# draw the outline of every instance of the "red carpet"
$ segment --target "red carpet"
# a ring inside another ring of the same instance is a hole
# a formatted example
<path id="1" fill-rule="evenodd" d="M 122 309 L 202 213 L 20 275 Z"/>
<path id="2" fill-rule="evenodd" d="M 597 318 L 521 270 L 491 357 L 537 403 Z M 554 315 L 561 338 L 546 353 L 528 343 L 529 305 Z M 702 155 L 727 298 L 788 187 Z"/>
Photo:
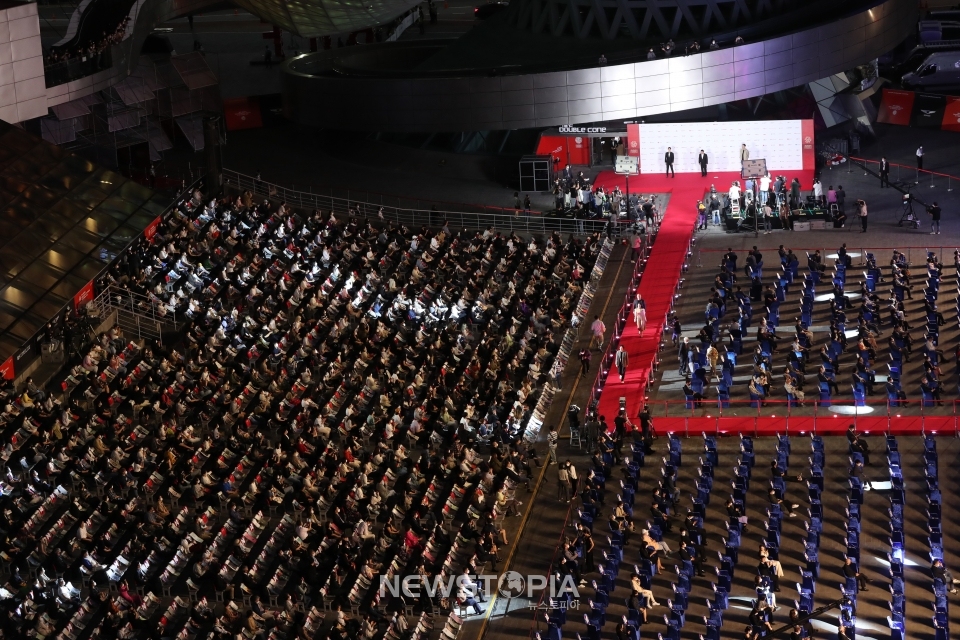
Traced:
<path id="1" fill-rule="evenodd" d="M 621 385 L 615 366 L 610 368 L 608 383 L 600 397 L 599 414 L 605 416 L 609 425 L 613 426 L 613 418 L 617 415 L 620 397 L 626 397 L 627 414 L 632 419 L 639 413 L 647 380 L 661 337 L 696 221 L 696 204 L 713 183 L 719 191 L 727 190 L 733 180 L 741 179 L 739 174 L 730 172 L 701 177 L 699 173 L 681 174 L 674 178 L 645 174 L 630 178 L 630 193 L 670 193 L 670 199 L 638 289 L 647 309 L 647 323 L 645 333 L 641 337 L 630 313 L 620 341 L 628 352 L 630 365 L 624 381 Z M 597 176 L 594 184 L 608 189 L 617 186 L 625 190 L 625 178 L 605 170 Z M 690 432 L 715 431 L 717 427 L 716 419 L 680 419 L 681 426 L 688 422 Z M 803 185 L 812 184 L 812 172 L 801 173 L 789 172 L 798 175 Z M 674 354 L 665 351 L 665 364 L 674 366 Z M 664 433 L 664 419 L 653 418 L 659 432 Z M 749 419 L 749 429 L 744 429 L 744 433 L 753 432 L 753 419 Z M 702 428 L 692 426 L 697 422 L 703 422 Z M 782 424 L 781 419 L 771 419 Z"/>

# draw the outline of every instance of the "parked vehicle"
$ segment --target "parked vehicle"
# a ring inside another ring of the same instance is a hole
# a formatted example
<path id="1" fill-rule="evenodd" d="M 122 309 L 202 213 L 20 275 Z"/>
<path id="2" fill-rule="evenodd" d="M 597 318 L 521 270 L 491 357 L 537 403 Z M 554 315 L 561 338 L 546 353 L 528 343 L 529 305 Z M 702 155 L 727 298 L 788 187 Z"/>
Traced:
<path id="1" fill-rule="evenodd" d="M 903 87 L 907 89 L 924 90 L 934 90 L 960 87 L 960 51 L 947 51 L 930 54 L 915 71 L 904 75 L 901 82 Z"/>

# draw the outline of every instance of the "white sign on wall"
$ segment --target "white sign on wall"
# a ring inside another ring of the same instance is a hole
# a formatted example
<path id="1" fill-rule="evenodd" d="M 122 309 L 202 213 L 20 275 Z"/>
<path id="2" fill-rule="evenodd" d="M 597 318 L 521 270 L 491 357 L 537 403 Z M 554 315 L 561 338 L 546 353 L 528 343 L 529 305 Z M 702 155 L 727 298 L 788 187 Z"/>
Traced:
<path id="1" fill-rule="evenodd" d="M 640 124 L 640 164 L 642 173 L 665 172 L 664 155 L 669 146 L 675 155 L 674 168 L 676 172 L 699 172 L 698 156 L 702 148 L 709 157 L 708 170 L 712 172 L 740 172 L 740 147 L 745 143 L 752 159 L 766 159 L 769 173 L 803 169 L 801 120 L 779 120 L 777 121 L 681 123 Z"/>

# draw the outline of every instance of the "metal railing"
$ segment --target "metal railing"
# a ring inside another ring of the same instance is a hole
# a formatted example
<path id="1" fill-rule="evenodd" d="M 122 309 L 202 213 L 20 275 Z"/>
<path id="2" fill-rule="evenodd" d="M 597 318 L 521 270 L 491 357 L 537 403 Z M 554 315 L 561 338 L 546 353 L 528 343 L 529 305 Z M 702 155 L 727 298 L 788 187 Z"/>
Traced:
<path id="1" fill-rule="evenodd" d="M 106 317 L 115 311 L 117 315 L 117 323 L 127 335 L 134 336 L 138 339 L 152 339 L 163 345 L 165 337 L 169 341 L 175 339 L 180 327 L 173 312 L 161 313 L 159 309 L 160 302 L 155 301 L 148 297 L 113 285 L 109 285 L 95 298 L 94 303 L 101 317 Z"/>
<path id="2" fill-rule="evenodd" d="M 888 163 L 892 174 L 895 172 L 895 177 L 891 175 L 890 183 L 912 183 L 919 186 L 922 182 L 928 182 L 930 188 L 934 188 L 938 184 L 945 186 L 948 192 L 952 191 L 952 182 L 960 182 L 960 177 L 907 165 L 896 163 Z M 879 160 L 861 158 L 849 155 L 849 160 L 853 161 L 862 168 L 874 174 L 879 180 Z M 848 162 L 848 174 L 853 172 L 852 162 Z M 872 170 L 871 165 L 876 165 L 876 171 Z"/>
<path id="3" fill-rule="evenodd" d="M 907 421 L 919 422 L 919 428 L 926 432 L 952 432 L 960 437 L 960 399 L 938 400 L 918 396 L 896 399 L 885 397 L 866 397 L 857 402 L 852 395 L 833 396 L 828 400 L 820 400 L 818 390 L 813 389 L 803 403 L 782 398 L 759 401 L 746 399 L 719 400 L 713 392 L 712 397 L 701 400 L 648 400 L 647 404 L 652 420 L 663 419 L 669 420 L 668 425 L 683 425 L 683 430 L 668 428 L 659 431 L 698 435 L 702 432 L 719 434 L 737 432 L 746 435 L 759 435 L 766 431 L 760 427 L 764 421 L 777 420 L 777 430 L 784 433 L 795 432 L 813 433 L 842 431 L 850 423 L 874 426 L 882 422 L 886 433 L 894 432 Z"/>
<path id="4" fill-rule="evenodd" d="M 231 188 L 240 192 L 249 191 L 258 197 L 272 198 L 300 208 L 330 211 L 344 216 L 353 212 L 361 216 L 376 218 L 382 215 L 382 219 L 411 227 L 426 226 L 441 226 L 446 222 L 453 228 L 469 230 L 481 230 L 491 226 L 500 231 L 514 231 L 520 233 L 554 233 L 582 235 L 609 232 L 615 236 L 626 230 L 627 223 L 611 223 L 605 219 L 596 220 L 561 218 L 550 215 L 519 215 L 512 209 L 411 199 L 367 192 L 346 190 L 344 195 L 335 195 L 332 189 L 329 193 L 317 193 L 294 190 L 225 168 L 222 173 L 224 189 Z"/>
<path id="5" fill-rule="evenodd" d="M 888 265 L 894 249 L 898 250 L 906 256 L 907 263 L 911 265 L 923 265 L 926 261 L 928 252 L 935 252 L 940 262 L 945 262 L 945 253 L 950 256 L 957 245 L 945 245 L 938 237 L 934 244 L 927 246 L 904 246 L 874 247 L 864 243 L 854 246 L 853 242 L 847 242 L 846 250 L 853 267 L 865 267 L 867 254 L 872 253 L 879 266 L 883 267 Z M 806 269 L 806 253 L 812 254 L 816 251 L 820 251 L 825 265 L 832 265 L 837 256 L 840 242 L 832 247 L 825 246 L 797 247 L 784 245 L 785 249 L 791 249 L 799 259 L 801 270 Z M 727 249 L 710 249 L 696 247 L 696 267 L 718 268 Z M 779 256 L 772 250 L 767 250 L 772 258 L 763 260 L 766 268 L 780 269 Z"/>

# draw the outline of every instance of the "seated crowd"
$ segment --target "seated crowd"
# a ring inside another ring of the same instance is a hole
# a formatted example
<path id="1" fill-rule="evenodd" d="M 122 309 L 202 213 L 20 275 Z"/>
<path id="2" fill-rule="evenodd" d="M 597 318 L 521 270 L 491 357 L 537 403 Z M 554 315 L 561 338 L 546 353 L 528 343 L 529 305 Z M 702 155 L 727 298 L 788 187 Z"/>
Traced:
<path id="1" fill-rule="evenodd" d="M 910 267 L 904 254 L 894 249 L 890 263 L 889 297 L 881 298 L 877 286 L 888 282 L 872 253 L 865 254 L 866 267 L 854 293 L 847 292 L 847 278 L 853 267 L 845 243 L 838 251 L 830 274 L 819 250 L 807 255 L 807 274 L 799 273 L 799 257 L 781 244 L 773 283 L 763 285 L 763 256 L 756 246 L 747 254 L 743 272 L 750 281 L 749 293 L 738 286 L 738 255 L 731 249 L 725 253 L 707 299 L 704 323 L 694 343 L 682 335 L 680 319 L 673 317 L 673 341 L 678 347 L 679 373 L 686 378 L 683 390 L 689 409 L 708 398 L 711 384 L 716 383 L 716 393 L 722 406 L 729 406 L 735 369 L 754 320 L 754 303 L 763 304 L 764 313 L 756 327 L 756 344 L 752 350 L 750 380 L 746 386 L 752 406 L 760 406 L 771 397 L 774 379 L 779 375 L 788 401 L 801 404 L 813 399 L 828 407 L 834 394 L 840 394 L 839 375 L 849 372 L 847 381 L 856 404 L 864 404 L 867 396 L 880 393 L 884 384 L 891 407 L 906 405 L 908 395 L 919 397 L 926 407 L 941 403 L 943 378 L 939 331 L 946 321 L 936 306 L 943 266 L 934 252 L 927 253 L 924 272 L 922 313 L 912 326 L 904 302 L 913 300 Z M 794 282 L 800 286 L 800 307 L 792 335 L 784 336 L 780 324 L 780 308 Z M 814 331 L 814 307 L 818 286 L 828 285 L 830 293 L 818 299 L 829 302 L 829 321 L 824 342 L 818 346 Z M 915 342 L 921 342 L 922 371 L 911 395 L 901 385 L 904 362 L 909 364 Z M 786 354 L 782 368 L 773 366 L 776 354 Z M 729 334 L 729 347 L 722 344 L 723 332 Z M 922 341 L 912 336 L 922 329 Z M 730 318 L 734 303 L 736 318 Z"/>
<path id="2" fill-rule="evenodd" d="M 444 598 L 405 602 L 378 594 L 379 575 L 447 576 L 482 570 L 507 540 L 502 521 L 508 511 L 516 513 L 515 487 L 529 483 L 530 455 L 523 432 L 600 247 L 600 237 L 523 239 L 489 230 L 480 233 L 419 229 L 254 203 L 249 193 L 204 204 L 198 194 L 114 267 L 107 279 L 121 304 L 150 306 L 185 323 L 178 343 L 135 343 L 116 328 L 100 337 L 51 393 L 33 386 L 8 399 L 3 415 L 5 477 L 0 485 L 0 635 L 80 638 L 94 632 L 104 638 L 397 638 L 410 624 L 403 614 L 420 610 L 419 630 L 456 605 Z"/>
<path id="3" fill-rule="evenodd" d="M 91 59 L 99 55 L 113 45 L 119 43 L 123 40 L 131 17 L 126 16 L 111 33 L 103 32 L 100 38 L 87 42 L 77 44 L 71 47 L 59 47 L 51 49 L 44 57 L 44 63 L 48 65 L 79 58 L 84 59 Z"/>

